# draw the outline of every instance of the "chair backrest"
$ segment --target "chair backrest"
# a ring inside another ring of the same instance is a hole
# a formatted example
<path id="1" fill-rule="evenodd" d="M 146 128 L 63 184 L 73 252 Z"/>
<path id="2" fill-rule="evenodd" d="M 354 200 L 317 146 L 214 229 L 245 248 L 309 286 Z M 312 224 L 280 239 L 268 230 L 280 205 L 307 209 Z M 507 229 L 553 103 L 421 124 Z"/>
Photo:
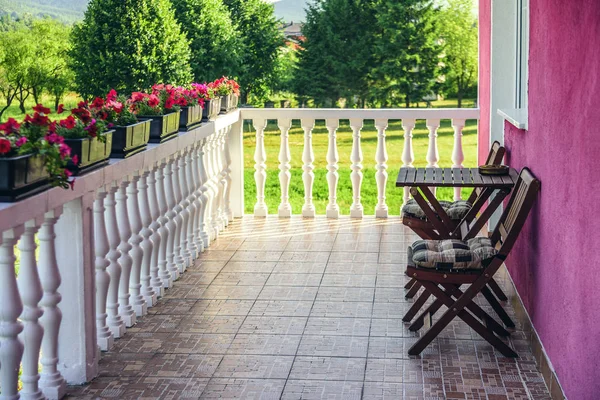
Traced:
<path id="1" fill-rule="evenodd" d="M 498 141 L 494 141 L 491 147 L 490 151 L 486 160 L 485 165 L 499 165 L 502 161 L 506 151 L 505 147 L 501 146 L 501 145 Z"/>
<path id="2" fill-rule="evenodd" d="M 493 243 L 502 243 L 498 254 L 504 257 L 508 255 L 525 223 L 528 215 L 534 204 L 540 189 L 541 183 L 531 172 L 528 168 L 523 168 L 520 173 L 512 195 L 491 237 Z"/>

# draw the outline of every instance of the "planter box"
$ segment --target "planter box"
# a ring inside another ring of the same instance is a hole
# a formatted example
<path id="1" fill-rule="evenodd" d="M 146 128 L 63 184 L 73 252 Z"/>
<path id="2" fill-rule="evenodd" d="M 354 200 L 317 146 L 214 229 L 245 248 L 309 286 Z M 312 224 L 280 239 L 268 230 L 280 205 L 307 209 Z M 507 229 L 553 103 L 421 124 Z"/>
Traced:
<path id="1" fill-rule="evenodd" d="M 214 121 L 217 117 L 220 111 L 221 105 L 221 100 L 220 96 L 215 98 L 207 101 L 205 101 L 205 106 L 203 112 L 203 121 Z"/>
<path id="2" fill-rule="evenodd" d="M 221 103 L 221 107 L 220 112 L 221 114 L 229 112 L 236 109 L 238 105 L 239 98 L 238 96 L 234 94 L 230 94 L 230 95 L 222 97 Z"/>
<path id="3" fill-rule="evenodd" d="M 0 158 L 0 202 L 14 202 L 29 197 L 45 190 L 50 187 L 49 180 L 49 176 L 44 166 L 44 157 L 38 154 L 31 154 L 5 158 Z"/>
<path id="4" fill-rule="evenodd" d="M 188 131 L 200 125 L 203 117 L 203 108 L 199 105 L 188 107 L 182 107 L 180 111 L 180 116 L 179 129 L 183 131 Z"/>
<path id="5" fill-rule="evenodd" d="M 79 159 L 79 164 L 77 165 L 70 161 L 67 167 L 75 175 L 80 175 L 91 170 L 102 167 L 107 164 L 111 153 L 113 130 L 106 132 L 106 142 L 101 142 L 96 138 L 87 138 L 65 139 L 65 143 L 71 147 L 71 156 L 77 155 Z"/>
<path id="6" fill-rule="evenodd" d="M 145 150 L 150 137 L 150 130 L 151 120 L 144 120 L 132 125 L 124 126 L 113 126 L 114 132 L 112 136 L 112 144 L 110 158 L 126 158 Z"/>
<path id="7" fill-rule="evenodd" d="M 149 143 L 162 143 L 178 136 L 180 117 L 180 111 L 179 111 L 168 114 L 156 116 L 138 116 L 139 119 L 150 120 L 151 122 Z"/>

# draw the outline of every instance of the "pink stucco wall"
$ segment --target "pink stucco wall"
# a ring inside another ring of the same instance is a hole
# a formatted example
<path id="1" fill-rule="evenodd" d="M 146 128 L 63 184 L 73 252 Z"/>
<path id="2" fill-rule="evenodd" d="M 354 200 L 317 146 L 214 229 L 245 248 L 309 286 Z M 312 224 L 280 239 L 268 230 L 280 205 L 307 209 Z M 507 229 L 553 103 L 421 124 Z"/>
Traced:
<path id="1" fill-rule="evenodd" d="M 542 182 L 541 194 L 525 228 L 507 263 L 512 277 L 569 399 L 600 399 L 600 23 L 600 0 L 530 0 L 529 111 L 529 131 L 521 131 L 507 124 L 505 131 L 508 164 L 518 168 L 528 165 Z"/>
<path id="2" fill-rule="evenodd" d="M 490 0 L 479 0 L 479 68 L 478 91 L 478 97 L 479 107 L 481 111 L 478 129 L 478 143 L 482 144 L 478 149 L 478 163 L 483 164 L 487 158 L 488 152 L 488 146 L 490 135 L 490 79 L 491 57 L 491 5 Z"/>

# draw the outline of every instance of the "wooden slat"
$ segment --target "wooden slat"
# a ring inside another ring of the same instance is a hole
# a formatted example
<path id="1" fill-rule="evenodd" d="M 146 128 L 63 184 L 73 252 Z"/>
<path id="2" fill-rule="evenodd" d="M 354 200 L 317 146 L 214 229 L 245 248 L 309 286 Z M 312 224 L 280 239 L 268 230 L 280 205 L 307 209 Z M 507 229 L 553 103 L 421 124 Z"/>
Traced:
<path id="1" fill-rule="evenodd" d="M 462 170 L 461 168 L 453 168 L 451 169 L 453 180 L 453 185 L 458 186 L 462 186 L 463 183 Z"/>
<path id="2" fill-rule="evenodd" d="M 486 175 L 482 175 L 478 174 L 482 179 L 483 183 L 487 186 L 490 186 L 494 184 L 494 180 L 492 176 Z M 500 183 L 502 183 L 501 180 Z"/>
<path id="3" fill-rule="evenodd" d="M 400 168 L 396 182 L 396 186 L 401 186 L 399 187 L 405 186 L 407 174 L 409 173 L 408 168 Z"/>
<path id="4" fill-rule="evenodd" d="M 406 186 L 410 186 L 415 183 L 416 173 L 417 169 L 413 168 L 408 168 L 408 172 L 406 178 L 406 182 L 410 184 Z"/>
<path id="5" fill-rule="evenodd" d="M 417 171 L 415 179 L 415 184 L 420 185 L 418 184 L 424 183 L 425 175 L 425 169 L 421 168 L 420 167 Z"/>
<path id="6" fill-rule="evenodd" d="M 443 169 L 442 170 L 442 175 L 443 185 L 448 185 L 453 183 L 452 174 L 452 172 L 450 168 L 445 168 Z"/>
<path id="7" fill-rule="evenodd" d="M 426 168 L 425 171 L 425 177 L 423 182 L 426 183 L 432 184 L 436 183 L 436 169 L 432 168 Z"/>
<path id="8" fill-rule="evenodd" d="M 471 169 L 472 179 L 474 185 L 479 186 L 483 186 L 483 182 L 484 183 L 480 174 L 479 173 L 478 169 Z"/>

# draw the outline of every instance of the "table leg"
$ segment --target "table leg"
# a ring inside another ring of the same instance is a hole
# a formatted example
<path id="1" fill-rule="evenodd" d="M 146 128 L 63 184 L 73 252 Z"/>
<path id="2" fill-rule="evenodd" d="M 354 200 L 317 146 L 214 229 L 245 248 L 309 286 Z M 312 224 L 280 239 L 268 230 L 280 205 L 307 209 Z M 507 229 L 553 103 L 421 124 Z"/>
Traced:
<path id="1" fill-rule="evenodd" d="M 450 233 L 454 228 L 452 222 L 435 197 L 427 187 L 421 187 L 422 194 L 416 187 L 412 187 L 410 191 L 414 199 L 424 212 L 428 220 L 438 232 L 441 237 L 450 237 Z M 423 198 L 423 194 L 429 201 L 429 203 Z"/>

